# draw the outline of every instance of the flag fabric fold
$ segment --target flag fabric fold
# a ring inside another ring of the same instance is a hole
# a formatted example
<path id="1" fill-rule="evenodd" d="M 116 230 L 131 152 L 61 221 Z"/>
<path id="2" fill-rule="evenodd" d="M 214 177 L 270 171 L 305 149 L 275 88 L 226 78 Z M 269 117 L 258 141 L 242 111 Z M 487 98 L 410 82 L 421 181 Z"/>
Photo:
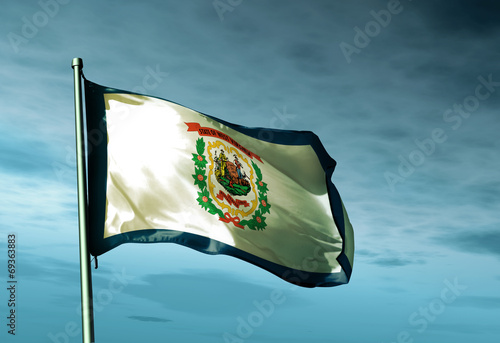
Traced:
<path id="1" fill-rule="evenodd" d="M 306 287 L 333 286 L 347 283 L 351 275 L 354 251 L 353 230 L 338 192 L 330 180 L 336 163 L 328 154 L 317 136 L 311 132 L 246 127 L 230 123 L 166 100 L 101 86 L 85 80 L 88 164 L 89 247 L 92 255 L 98 256 L 124 243 L 133 242 L 142 243 L 171 242 L 183 245 L 207 254 L 224 254 L 238 258 L 260 267 L 292 283 Z"/>

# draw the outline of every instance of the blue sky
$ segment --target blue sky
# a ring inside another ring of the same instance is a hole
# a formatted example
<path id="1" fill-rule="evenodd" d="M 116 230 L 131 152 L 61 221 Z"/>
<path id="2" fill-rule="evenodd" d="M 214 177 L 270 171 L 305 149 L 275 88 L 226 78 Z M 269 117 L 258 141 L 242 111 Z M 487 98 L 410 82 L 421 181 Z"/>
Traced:
<path id="1" fill-rule="evenodd" d="M 102 85 L 152 94 L 238 124 L 315 131 L 338 164 L 332 179 L 341 194 L 355 231 L 356 247 L 354 271 L 349 285 L 323 289 L 303 289 L 289 284 L 252 265 L 227 256 L 208 256 L 175 244 L 123 245 L 100 257 L 98 270 L 94 270 L 96 342 L 172 341 L 179 342 L 440 342 L 496 342 L 499 336 L 500 232 L 498 216 L 500 205 L 500 134 L 499 5 L 493 1 L 362 1 L 357 3 L 334 1 L 229 1 L 121 1 L 31 0 L 5 5 L 0 14 L 2 25 L 0 83 L 0 255 L 7 256 L 7 233 L 17 234 L 17 336 L 7 334 L 8 297 L 6 271 L 0 273 L 2 342 L 80 342 L 79 278 L 72 58 L 82 57 L 86 78 Z"/>

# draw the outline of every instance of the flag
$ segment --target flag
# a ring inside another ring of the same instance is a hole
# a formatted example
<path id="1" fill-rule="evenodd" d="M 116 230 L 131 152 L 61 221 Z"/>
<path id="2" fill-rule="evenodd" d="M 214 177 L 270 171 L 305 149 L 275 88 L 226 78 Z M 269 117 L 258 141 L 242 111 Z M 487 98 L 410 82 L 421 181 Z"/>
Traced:
<path id="1" fill-rule="evenodd" d="M 226 254 L 256 265 L 292 283 L 306 287 L 331 286 L 348 283 L 351 274 L 354 250 L 353 231 L 343 204 L 331 178 L 336 163 L 328 154 L 317 136 L 311 132 L 246 127 L 230 123 L 163 99 L 100 86 L 85 79 L 85 93 L 87 133 L 89 248 L 92 255 L 98 256 L 124 243 L 172 242 L 209 254 Z"/>

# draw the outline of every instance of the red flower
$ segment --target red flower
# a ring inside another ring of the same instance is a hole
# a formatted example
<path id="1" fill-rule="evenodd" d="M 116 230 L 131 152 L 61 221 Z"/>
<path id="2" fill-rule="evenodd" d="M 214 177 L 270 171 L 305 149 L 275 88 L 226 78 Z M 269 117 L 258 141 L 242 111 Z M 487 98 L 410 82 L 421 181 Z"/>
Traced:
<path id="1" fill-rule="evenodd" d="M 264 185 L 262 181 L 259 181 L 259 185 L 262 187 Z"/>
<path id="2" fill-rule="evenodd" d="M 202 156 L 198 155 L 197 158 L 200 162 L 204 160 L 203 159 Z"/>
<path id="3" fill-rule="evenodd" d="M 260 224 L 262 221 L 263 220 L 259 217 L 256 217 L 256 221 Z"/>
<path id="4" fill-rule="evenodd" d="M 206 203 L 207 201 L 208 203 L 208 198 L 205 196 L 203 196 L 202 199 L 202 201 Z"/>
<path id="5" fill-rule="evenodd" d="M 261 202 L 262 206 L 266 207 L 267 205 L 266 201 L 265 200 L 261 200 Z"/>
<path id="6" fill-rule="evenodd" d="M 203 181 L 204 180 L 204 176 L 200 174 L 197 176 L 197 177 L 199 181 Z"/>

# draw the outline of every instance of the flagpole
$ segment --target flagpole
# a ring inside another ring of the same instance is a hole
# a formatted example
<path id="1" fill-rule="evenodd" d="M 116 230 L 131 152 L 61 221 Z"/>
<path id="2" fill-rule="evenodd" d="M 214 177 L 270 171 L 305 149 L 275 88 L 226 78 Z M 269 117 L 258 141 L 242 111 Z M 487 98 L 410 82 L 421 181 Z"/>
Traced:
<path id="1" fill-rule="evenodd" d="M 83 112 L 81 82 L 81 71 L 83 67 L 83 62 L 81 58 L 75 58 L 71 61 L 74 74 L 75 121 L 77 162 L 78 203 L 79 234 L 81 297 L 82 327 L 82 343 L 94 343 L 93 316 L 92 290 L 90 266 L 90 255 L 87 242 L 87 227 L 86 222 L 87 216 L 86 167 L 84 150 L 83 127 Z"/>

